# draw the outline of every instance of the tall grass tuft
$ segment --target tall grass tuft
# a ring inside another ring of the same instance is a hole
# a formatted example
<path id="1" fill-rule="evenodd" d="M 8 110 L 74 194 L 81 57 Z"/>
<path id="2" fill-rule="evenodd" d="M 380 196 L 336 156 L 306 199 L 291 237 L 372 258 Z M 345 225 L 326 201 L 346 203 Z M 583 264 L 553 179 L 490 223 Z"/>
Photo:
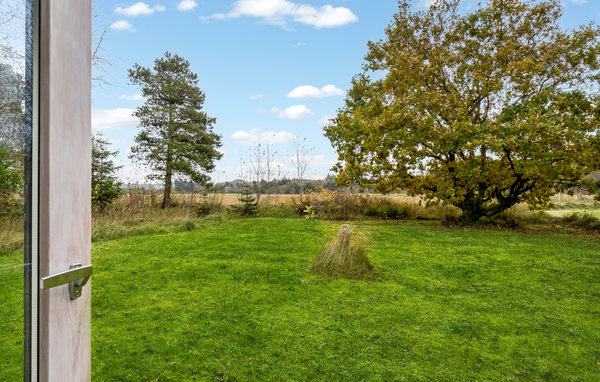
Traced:
<path id="1" fill-rule="evenodd" d="M 358 233 L 354 233 L 352 227 L 348 224 L 344 224 L 339 231 L 335 239 L 326 245 L 314 260 L 311 269 L 316 273 L 326 276 L 359 278 L 367 275 L 374 269 L 368 258 L 366 252 L 366 240 L 364 236 Z"/>

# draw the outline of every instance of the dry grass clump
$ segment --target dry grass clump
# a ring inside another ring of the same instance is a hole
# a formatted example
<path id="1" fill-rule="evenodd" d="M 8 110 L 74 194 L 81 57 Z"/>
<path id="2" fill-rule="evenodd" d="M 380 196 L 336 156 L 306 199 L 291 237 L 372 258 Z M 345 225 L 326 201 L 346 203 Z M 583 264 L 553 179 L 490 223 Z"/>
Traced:
<path id="1" fill-rule="evenodd" d="M 329 243 L 324 248 L 313 261 L 311 269 L 316 273 L 326 276 L 341 277 L 364 277 L 374 269 L 368 258 L 366 252 L 366 240 L 364 236 L 358 233 L 354 233 L 352 227 L 348 224 L 344 224 L 339 231 L 335 239 Z"/>
<path id="2" fill-rule="evenodd" d="M 10 251 L 15 250 L 22 246 L 24 241 L 24 221 L 23 214 L 7 214 L 3 215 L 0 215 L 0 254 L 5 251 Z"/>

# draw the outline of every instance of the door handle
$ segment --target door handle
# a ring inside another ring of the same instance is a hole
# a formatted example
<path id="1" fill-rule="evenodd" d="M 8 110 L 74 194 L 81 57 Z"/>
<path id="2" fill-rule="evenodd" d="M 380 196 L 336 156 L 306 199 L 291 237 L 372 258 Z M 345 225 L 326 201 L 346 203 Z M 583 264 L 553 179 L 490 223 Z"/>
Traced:
<path id="1" fill-rule="evenodd" d="M 93 266 L 91 265 L 83 266 L 80 264 L 72 264 L 69 270 L 41 278 L 40 283 L 40 289 L 48 289 L 69 283 L 70 300 L 76 299 L 82 295 L 82 288 L 88 281 L 92 274 Z"/>

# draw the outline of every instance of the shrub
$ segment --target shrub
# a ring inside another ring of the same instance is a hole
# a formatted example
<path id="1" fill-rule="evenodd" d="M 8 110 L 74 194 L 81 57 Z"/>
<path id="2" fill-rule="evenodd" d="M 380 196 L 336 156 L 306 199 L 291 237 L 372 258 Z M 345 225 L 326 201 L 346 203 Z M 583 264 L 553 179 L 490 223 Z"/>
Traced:
<path id="1" fill-rule="evenodd" d="M 206 216 L 210 214 L 215 210 L 215 206 L 207 201 L 203 201 L 202 203 L 196 205 L 196 213 L 197 217 L 202 217 Z"/>
<path id="2" fill-rule="evenodd" d="M 353 233 L 352 227 L 348 224 L 344 224 L 334 240 L 327 244 L 314 260 L 311 268 L 315 273 L 326 276 L 341 277 L 363 277 L 371 272 L 373 268 L 366 254 L 366 243 L 365 239 L 362 235 Z"/>
<path id="3" fill-rule="evenodd" d="M 197 227 L 195 223 L 193 221 L 189 220 L 185 222 L 184 227 L 186 231 L 192 231 L 197 229 Z"/>
<path id="4" fill-rule="evenodd" d="M 381 218 L 400 218 L 405 216 L 402 207 L 383 197 L 375 197 L 364 194 L 360 194 L 348 193 L 340 191 L 329 192 L 324 189 L 319 193 L 311 192 L 301 196 L 298 200 L 292 198 L 297 215 L 306 216 L 309 212 L 311 216 L 326 219 L 341 220 L 356 219 L 367 216 Z"/>
<path id="5" fill-rule="evenodd" d="M 518 228 L 522 227 L 522 219 L 519 218 L 515 209 L 508 209 L 489 218 L 489 221 L 496 225 L 500 227 L 514 228 Z M 484 220 L 482 218 L 482 223 Z"/>
<path id="6" fill-rule="evenodd" d="M 366 217 L 381 219 L 442 219 L 448 215 L 457 214 L 456 208 L 444 206 L 425 207 L 413 201 L 401 200 L 393 196 L 387 196 L 344 192 L 340 190 L 332 191 L 323 189 L 318 193 L 312 192 L 297 198 L 292 197 L 290 206 L 300 216 L 306 216 L 310 211 L 310 215 L 321 219 L 342 220 L 358 219 Z"/>
<path id="7" fill-rule="evenodd" d="M 238 199 L 240 204 L 236 206 L 232 206 L 232 209 L 238 213 L 243 216 L 252 216 L 258 214 L 258 203 L 256 200 L 256 198 L 250 190 L 246 188 L 242 193 Z"/>
<path id="8" fill-rule="evenodd" d="M 581 214 L 581 215 L 577 213 L 573 213 L 564 217 L 563 220 L 566 223 L 570 224 L 587 229 L 600 230 L 600 220 L 594 216 L 588 213 Z"/>
<path id="9" fill-rule="evenodd" d="M 120 183 L 116 183 L 111 181 L 107 181 L 105 182 L 98 183 L 93 186 L 92 195 L 92 203 L 94 207 L 100 209 L 98 210 L 103 210 L 110 205 L 116 200 L 124 193 Z"/>
<path id="10" fill-rule="evenodd" d="M 407 217 L 407 213 L 406 209 L 402 206 L 393 203 L 387 200 L 375 200 L 370 203 L 366 206 L 365 215 L 368 216 L 383 219 L 390 219 L 397 220 L 402 219 Z"/>
<path id="11" fill-rule="evenodd" d="M 92 193 L 91 197 L 93 206 L 99 210 L 103 210 L 110 205 L 121 196 L 124 192 L 122 183 L 118 182 L 117 171 L 123 166 L 117 166 L 114 161 L 117 151 L 110 151 L 108 148 L 108 142 L 100 135 L 94 135 L 92 138 L 92 173 L 91 179 Z"/>
<path id="12" fill-rule="evenodd" d="M 23 206 L 23 185 L 22 165 L 17 154 L 10 152 L 12 151 L 8 148 L 0 146 L 0 212 L 21 211 Z"/>

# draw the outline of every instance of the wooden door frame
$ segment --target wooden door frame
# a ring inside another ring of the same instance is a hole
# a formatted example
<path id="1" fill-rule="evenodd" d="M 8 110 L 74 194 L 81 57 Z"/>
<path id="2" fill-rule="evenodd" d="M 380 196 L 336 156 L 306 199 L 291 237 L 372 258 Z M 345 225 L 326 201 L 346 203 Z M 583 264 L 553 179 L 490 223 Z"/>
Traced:
<path id="1" fill-rule="evenodd" d="M 68 270 L 71 264 L 91 265 L 91 0 L 39 0 L 39 10 L 39 202 L 38 206 L 39 226 L 39 277 L 49 275 Z M 90 322 L 91 282 L 87 282 L 80 298 L 70 300 L 68 286 L 64 285 L 46 290 L 38 290 L 37 374 L 39 381 L 89 381 L 91 377 L 91 327 Z"/>

